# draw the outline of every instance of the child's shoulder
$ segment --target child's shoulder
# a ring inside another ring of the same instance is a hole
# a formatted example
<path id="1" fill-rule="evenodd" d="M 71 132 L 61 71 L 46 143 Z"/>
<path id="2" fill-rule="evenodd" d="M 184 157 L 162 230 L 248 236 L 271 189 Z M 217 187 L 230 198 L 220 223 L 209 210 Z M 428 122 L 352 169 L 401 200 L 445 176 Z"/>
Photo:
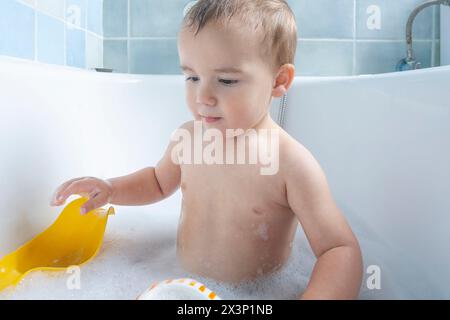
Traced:
<path id="1" fill-rule="evenodd" d="M 173 131 L 171 135 L 171 140 L 173 144 L 175 142 L 173 141 L 178 141 L 181 137 L 185 138 L 186 135 L 191 136 L 194 134 L 194 128 L 195 120 L 192 120 L 185 122 L 180 125 L 175 129 Z"/>
<path id="2" fill-rule="evenodd" d="M 193 132 L 195 123 L 196 120 L 190 120 L 186 122 L 184 122 L 184 123 L 180 125 L 178 129 L 183 129 L 187 130 L 191 132 Z"/>
<path id="3" fill-rule="evenodd" d="M 294 160 L 301 161 L 313 156 L 312 155 L 311 152 L 300 142 L 294 138 L 288 133 L 284 130 L 280 128 L 279 143 L 279 148 L 281 160 L 286 161 L 296 161 Z"/>
<path id="4" fill-rule="evenodd" d="M 322 175 L 323 171 L 319 163 L 314 156 L 311 151 L 300 142 L 292 137 L 285 131 L 281 129 L 280 140 L 280 146 L 279 150 L 280 166 L 281 173 L 286 177 L 297 178 L 301 177 L 310 179 L 318 175 Z"/>

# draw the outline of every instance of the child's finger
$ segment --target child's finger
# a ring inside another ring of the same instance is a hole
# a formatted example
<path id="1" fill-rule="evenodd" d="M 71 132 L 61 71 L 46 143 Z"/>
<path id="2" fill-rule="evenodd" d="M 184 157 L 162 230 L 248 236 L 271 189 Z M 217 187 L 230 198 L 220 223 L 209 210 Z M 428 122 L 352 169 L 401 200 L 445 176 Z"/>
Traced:
<path id="1" fill-rule="evenodd" d="M 98 193 L 97 195 L 90 197 L 90 198 L 81 208 L 79 213 L 83 215 L 89 212 L 106 204 L 107 202 L 107 195 L 104 193 Z"/>
<path id="2" fill-rule="evenodd" d="M 51 205 L 55 205 L 60 204 L 61 200 L 60 202 L 61 192 L 63 191 L 71 184 L 76 181 L 84 178 L 80 177 L 79 178 L 75 178 L 67 181 L 58 187 L 54 193 L 51 200 Z"/>
<path id="3" fill-rule="evenodd" d="M 83 195 L 90 192 L 92 188 L 91 181 L 83 179 L 77 180 L 73 182 L 64 190 L 60 192 L 59 196 L 56 201 L 57 201 L 57 204 L 63 204 L 66 200 L 67 198 L 73 194 L 78 194 Z"/>

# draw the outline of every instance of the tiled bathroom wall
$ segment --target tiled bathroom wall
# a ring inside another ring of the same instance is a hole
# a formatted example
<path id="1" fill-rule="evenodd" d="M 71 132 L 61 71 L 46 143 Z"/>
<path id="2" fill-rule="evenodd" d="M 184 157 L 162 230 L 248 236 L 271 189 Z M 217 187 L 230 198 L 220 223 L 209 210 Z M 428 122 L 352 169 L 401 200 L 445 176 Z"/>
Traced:
<path id="1" fill-rule="evenodd" d="M 297 18 L 299 40 L 296 63 L 297 67 L 297 74 L 308 75 L 347 75 L 390 72 L 395 70 L 396 63 L 406 56 L 405 29 L 407 19 L 414 7 L 426 0 L 288 0 Z M 118 72 L 168 74 L 179 74 L 176 40 L 177 31 L 183 17 L 183 10 L 190 0 L 104 0 L 104 65 Z M 414 26 L 414 48 L 417 59 L 426 67 L 439 65 L 439 7 L 430 7 L 417 16 Z"/>
<path id="2" fill-rule="evenodd" d="M 81 68 L 94 68 L 103 66 L 103 39 L 102 35 L 103 23 L 103 0 L 0 0 L 0 55 L 5 55 L 48 63 L 71 66 Z"/>
<path id="3" fill-rule="evenodd" d="M 178 29 L 183 17 L 183 10 L 192 0 L 0 0 L 0 55 L 7 55 L 39 61 L 85 68 L 103 67 L 126 73 L 180 74 L 176 40 Z M 406 56 L 405 29 L 407 19 L 414 7 L 427 0 L 287 0 L 297 17 L 299 42 L 296 59 L 297 75 L 351 75 L 389 72 L 394 71 L 398 61 Z M 415 57 L 424 67 L 437 66 L 440 62 L 440 9 L 436 6 L 427 8 L 417 16 L 413 30 Z"/>
<path id="4" fill-rule="evenodd" d="M 426 2 L 424 0 L 288 0 L 296 15 L 299 33 L 299 40 L 297 61 L 300 73 L 307 75 L 352 75 L 390 72 L 395 71 L 395 67 L 398 61 L 406 57 L 406 25 L 409 15 L 417 5 Z M 439 6 L 427 8 L 416 17 L 413 30 L 414 50 L 416 59 L 421 62 L 423 68 L 439 65 Z"/>
<path id="5" fill-rule="evenodd" d="M 183 17 L 183 9 L 190 0 L 172 0 L 168 1 L 150 0 L 104 0 L 104 64 L 106 68 L 111 68 L 119 72 L 142 73 L 171 74 L 180 74 L 176 43 L 177 31 Z"/>
<path id="6" fill-rule="evenodd" d="M 450 7 L 448 6 L 441 6 L 441 26 L 440 30 L 442 31 L 441 38 L 441 64 L 444 65 L 450 65 Z"/>

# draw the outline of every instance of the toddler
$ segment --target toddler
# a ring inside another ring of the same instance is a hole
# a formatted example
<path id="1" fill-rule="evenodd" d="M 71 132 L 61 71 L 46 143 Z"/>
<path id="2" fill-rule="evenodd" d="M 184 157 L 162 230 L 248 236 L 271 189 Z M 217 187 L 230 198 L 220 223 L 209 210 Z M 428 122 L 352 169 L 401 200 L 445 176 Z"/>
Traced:
<path id="1" fill-rule="evenodd" d="M 184 269 L 199 275 L 230 283 L 236 283 L 267 275 L 281 268 L 290 256 L 292 243 L 299 222 L 317 258 L 308 286 L 298 297 L 304 299 L 352 299 L 357 298 L 362 278 L 362 259 L 358 242 L 332 197 L 323 170 L 310 152 L 275 123 L 270 117 L 269 110 L 273 97 L 281 97 L 287 93 L 295 75 L 294 60 L 297 43 L 296 21 L 291 10 L 284 0 L 200 0 L 186 13 L 178 38 L 180 64 L 186 80 L 186 100 L 194 119 L 180 126 L 174 133 L 165 153 L 157 164 L 126 176 L 104 180 L 92 177 L 75 178 L 64 183 L 56 190 L 52 205 L 62 205 L 71 194 L 87 195 L 89 199 L 81 209 L 83 214 L 108 203 L 118 205 L 142 205 L 154 203 L 168 197 L 181 186 L 182 199 L 177 241 L 177 256 Z"/>

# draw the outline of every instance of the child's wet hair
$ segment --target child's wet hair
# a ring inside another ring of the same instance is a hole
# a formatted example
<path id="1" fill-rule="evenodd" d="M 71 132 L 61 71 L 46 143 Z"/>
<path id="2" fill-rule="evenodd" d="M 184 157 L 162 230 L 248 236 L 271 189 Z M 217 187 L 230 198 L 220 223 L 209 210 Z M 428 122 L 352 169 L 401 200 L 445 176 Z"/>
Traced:
<path id="1" fill-rule="evenodd" d="M 195 36 L 199 32 L 210 22 L 214 22 L 226 26 L 232 18 L 236 19 L 252 33 L 261 36 L 261 45 L 263 58 L 269 59 L 276 69 L 285 64 L 294 64 L 297 42 L 297 29 L 295 17 L 287 2 L 283 0 L 199 0 L 187 13 L 183 21 L 182 27 L 195 31 Z"/>

